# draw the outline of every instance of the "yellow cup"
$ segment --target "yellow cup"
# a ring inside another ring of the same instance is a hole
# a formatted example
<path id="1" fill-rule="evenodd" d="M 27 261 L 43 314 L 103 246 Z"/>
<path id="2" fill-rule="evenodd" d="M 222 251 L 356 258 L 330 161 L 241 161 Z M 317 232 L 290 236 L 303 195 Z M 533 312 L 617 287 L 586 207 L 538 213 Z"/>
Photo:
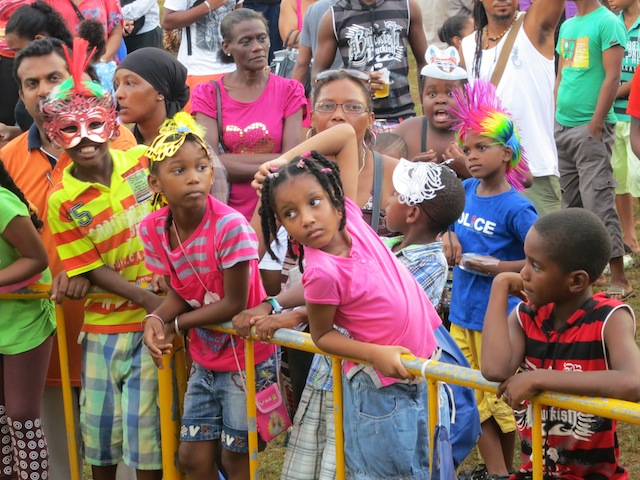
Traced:
<path id="1" fill-rule="evenodd" d="M 385 98 L 389 96 L 389 82 L 390 84 L 389 70 L 385 68 L 378 71 L 383 75 L 377 80 L 378 87 L 382 86 L 382 88 L 374 90 L 374 98 L 379 98 L 377 99 Z"/>

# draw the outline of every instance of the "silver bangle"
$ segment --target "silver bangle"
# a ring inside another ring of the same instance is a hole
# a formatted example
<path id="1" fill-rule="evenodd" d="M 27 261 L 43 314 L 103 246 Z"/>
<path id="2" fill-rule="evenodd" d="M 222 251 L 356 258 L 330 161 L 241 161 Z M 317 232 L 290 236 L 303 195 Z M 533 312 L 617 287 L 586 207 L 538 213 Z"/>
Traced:
<path id="1" fill-rule="evenodd" d="M 174 327 L 175 331 L 178 336 L 182 336 L 182 334 L 179 328 L 178 323 L 178 316 L 176 316 L 174 320 Z"/>
<path id="2" fill-rule="evenodd" d="M 212 11 L 212 9 L 210 3 L 209 4 L 208 0 L 204 0 L 203 3 L 208 7 L 209 11 L 210 14 Z"/>

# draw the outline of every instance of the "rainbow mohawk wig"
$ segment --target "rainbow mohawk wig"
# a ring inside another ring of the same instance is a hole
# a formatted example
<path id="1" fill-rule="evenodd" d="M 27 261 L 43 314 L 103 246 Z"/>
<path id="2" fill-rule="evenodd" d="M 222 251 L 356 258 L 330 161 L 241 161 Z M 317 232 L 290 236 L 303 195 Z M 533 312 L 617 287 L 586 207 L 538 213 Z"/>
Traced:
<path id="1" fill-rule="evenodd" d="M 456 89 L 453 93 L 456 105 L 451 110 L 452 114 L 458 119 L 454 129 L 458 131 L 458 141 L 460 142 L 470 135 L 480 135 L 494 140 L 496 144 L 502 145 L 511 149 L 513 153 L 506 171 L 506 180 L 517 190 L 523 190 L 528 168 L 517 127 L 502 105 L 496 93 L 495 85 L 482 80 L 476 80 L 473 85 L 469 84 L 465 85 L 464 91 Z"/>

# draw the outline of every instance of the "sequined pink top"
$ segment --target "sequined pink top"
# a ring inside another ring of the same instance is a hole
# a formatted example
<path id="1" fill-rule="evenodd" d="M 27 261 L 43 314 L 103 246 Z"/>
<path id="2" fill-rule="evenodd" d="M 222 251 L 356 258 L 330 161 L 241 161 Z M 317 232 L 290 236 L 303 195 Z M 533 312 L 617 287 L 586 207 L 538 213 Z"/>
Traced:
<path id="1" fill-rule="evenodd" d="M 301 109 L 307 108 L 303 85 L 299 82 L 270 74 L 263 93 L 259 98 L 252 102 L 241 102 L 229 96 L 223 84 L 223 79 L 217 80 L 221 95 L 223 143 L 227 153 L 252 153 L 257 154 L 281 152 L 284 120 Z M 192 93 L 192 114 L 201 113 L 217 120 L 218 116 L 216 105 L 215 90 L 210 81 L 197 86 Z M 249 182 L 232 184 L 229 204 L 250 220 L 257 202 L 257 197 Z"/>

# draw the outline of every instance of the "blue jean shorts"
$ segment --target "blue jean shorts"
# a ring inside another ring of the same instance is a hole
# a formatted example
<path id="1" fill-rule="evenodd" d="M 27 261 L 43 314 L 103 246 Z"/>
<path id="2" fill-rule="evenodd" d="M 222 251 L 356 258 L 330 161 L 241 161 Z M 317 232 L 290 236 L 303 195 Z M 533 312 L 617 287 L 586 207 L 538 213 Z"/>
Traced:
<path id="1" fill-rule="evenodd" d="M 191 370 L 184 401 L 184 410 L 180 435 L 180 442 L 195 442 L 216 440 L 220 439 L 223 447 L 233 452 L 240 453 L 248 453 L 248 433 L 246 397 L 239 371 L 225 372 L 212 371 L 194 362 Z M 256 377 L 259 383 L 257 391 L 276 381 L 274 356 L 256 366 Z"/>
<path id="2" fill-rule="evenodd" d="M 351 480 L 372 480 L 401 478 L 415 480 L 429 480 L 429 452 L 427 400 L 426 382 L 415 384 L 397 383 L 378 389 L 367 372 L 359 371 L 349 381 L 343 374 L 345 459 L 347 468 L 347 478 Z"/>

